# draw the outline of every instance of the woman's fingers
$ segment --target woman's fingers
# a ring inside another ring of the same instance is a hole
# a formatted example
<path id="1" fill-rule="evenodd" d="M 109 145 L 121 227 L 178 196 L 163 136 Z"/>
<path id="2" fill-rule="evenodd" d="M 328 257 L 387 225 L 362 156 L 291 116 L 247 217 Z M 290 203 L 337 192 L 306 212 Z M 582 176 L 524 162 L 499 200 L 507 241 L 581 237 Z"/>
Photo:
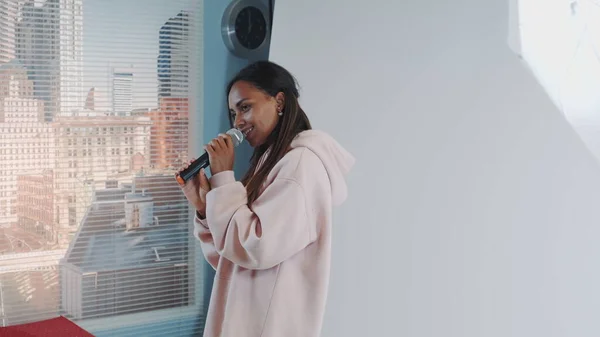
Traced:
<path id="1" fill-rule="evenodd" d="M 192 158 L 185 166 L 183 169 L 185 169 L 189 167 L 193 162 L 195 159 L 196 158 Z"/>
<path id="2" fill-rule="evenodd" d="M 215 149 L 213 145 L 210 143 L 209 143 L 204 147 L 205 151 L 209 154 L 209 157 L 215 153 Z"/>
<path id="3" fill-rule="evenodd" d="M 220 133 L 222 134 L 217 135 L 219 136 L 217 137 L 221 139 L 224 146 L 224 147 L 228 148 L 233 147 L 233 143 L 231 137 L 231 136 L 224 134 Z"/>
<path id="4" fill-rule="evenodd" d="M 233 147 L 233 142 L 230 135 L 225 134 L 221 133 L 216 137 L 209 142 L 205 147 L 205 149 L 212 148 L 213 152 L 217 152 L 223 149 L 227 149 Z"/>
<path id="5" fill-rule="evenodd" d="M 222 138 L 223 137 L 216 137 L 216 138 L 212 140 L 217 144 L 217 149 L 220 150 L 225 148 L 227 146 Z"/>
<path id="6" fill-rule="evenodd" d="M 199 176 L 200 184 L 200 188 L 206 191 L 207 192 L 211 190 L 210 184 L 207 177 L 206 176 L 204 169 L 201 169 Z"/>
<path id="7" fill-rule="evenodd" d="M 210 141 L 207 145 L 206 148 L 211 148 L 215 152 L 228 148 L 230 146 L 231 140 L 228 135 L 219 135 L 219 136 Z"/>

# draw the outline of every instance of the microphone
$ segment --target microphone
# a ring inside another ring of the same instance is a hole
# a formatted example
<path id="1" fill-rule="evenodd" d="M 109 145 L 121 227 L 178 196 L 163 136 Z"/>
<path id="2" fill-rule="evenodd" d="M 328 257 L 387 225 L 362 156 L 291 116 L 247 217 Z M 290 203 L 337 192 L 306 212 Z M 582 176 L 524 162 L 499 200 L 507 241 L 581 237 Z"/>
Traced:
<path id="1" fill-rule="evenodd" d="M 195 160 L 186 168 L 178 173 L 176 177 L 177 182 L 182 186 L 189 180 L 193 177 L 198 174 L 201 169 L 210 166 L 208 152 L 206 152 L 199 157 L 199 158 Z M 244 140 L 244 136 L 242 132 L 235 128 L 232 128 L 225 133 L 230 136 L 233 142 L 234 147 L 237 147 Z"/>

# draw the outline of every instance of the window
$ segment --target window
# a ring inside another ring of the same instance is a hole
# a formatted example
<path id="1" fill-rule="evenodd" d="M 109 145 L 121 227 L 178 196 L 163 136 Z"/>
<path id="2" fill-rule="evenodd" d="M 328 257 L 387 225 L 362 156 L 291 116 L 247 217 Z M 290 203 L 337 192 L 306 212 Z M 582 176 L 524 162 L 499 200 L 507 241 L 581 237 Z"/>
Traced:
<path id="1" fill-rule="evenodd" d="M 179 335 L 180 320 L 203 321 L 198 315 L 203 312 L 202 266 L 204 262 L 191 230 L 192 213 L 174 177 L 174 170 L 187 158 L 188 124 L 189 106 L 203 107 L 194 91 L 201 86 L 202 0 L 160 0 L 144 3 L 142 12 L 139 0 L 40 0 L 28 1 L 2 1 L 0 19 L 0 34 L 13 31 L 14 39 L 0 45 L 0 102 L 10 89 L 19 104 L 5 105 L 0 120 L 0 163 L 3 168 L 0 179 L 0 226 L 14 244 L 0 245 L 0 306 L 3 310 L 0 325 L 12 325 L 64 315 L 93 333 L 111 335 L 109 329 L 172 321 L 170 334 Z M 165 117 L 175 115 L 172 122 L 165 123 Z M 167 152 L 159 144 L 167 144 Z"/>

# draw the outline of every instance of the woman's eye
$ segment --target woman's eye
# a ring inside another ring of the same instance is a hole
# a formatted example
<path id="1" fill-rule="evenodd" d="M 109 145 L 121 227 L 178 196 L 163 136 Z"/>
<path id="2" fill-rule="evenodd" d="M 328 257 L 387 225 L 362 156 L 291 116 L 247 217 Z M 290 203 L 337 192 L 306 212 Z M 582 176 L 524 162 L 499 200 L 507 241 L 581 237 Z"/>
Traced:
<path id="1" fill-rule="evenodd" d="M 244 105 L 242 106 L 241 107 L 241 111 L 244 112 L 248 111 L 250 107 L 248 105 Z"/>

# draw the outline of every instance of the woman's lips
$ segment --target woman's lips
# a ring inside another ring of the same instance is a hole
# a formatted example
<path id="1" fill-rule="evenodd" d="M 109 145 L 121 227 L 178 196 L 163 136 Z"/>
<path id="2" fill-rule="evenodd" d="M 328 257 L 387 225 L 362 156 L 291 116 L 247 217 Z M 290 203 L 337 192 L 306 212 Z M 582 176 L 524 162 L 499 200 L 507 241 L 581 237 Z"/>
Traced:
<path id="1" fill-rule="evenodd" d="M 243 132 L 244 133 L 244 137 L 247 138 L 250 136 L 254 128 L 252 127 L 248 129 Z"/>

